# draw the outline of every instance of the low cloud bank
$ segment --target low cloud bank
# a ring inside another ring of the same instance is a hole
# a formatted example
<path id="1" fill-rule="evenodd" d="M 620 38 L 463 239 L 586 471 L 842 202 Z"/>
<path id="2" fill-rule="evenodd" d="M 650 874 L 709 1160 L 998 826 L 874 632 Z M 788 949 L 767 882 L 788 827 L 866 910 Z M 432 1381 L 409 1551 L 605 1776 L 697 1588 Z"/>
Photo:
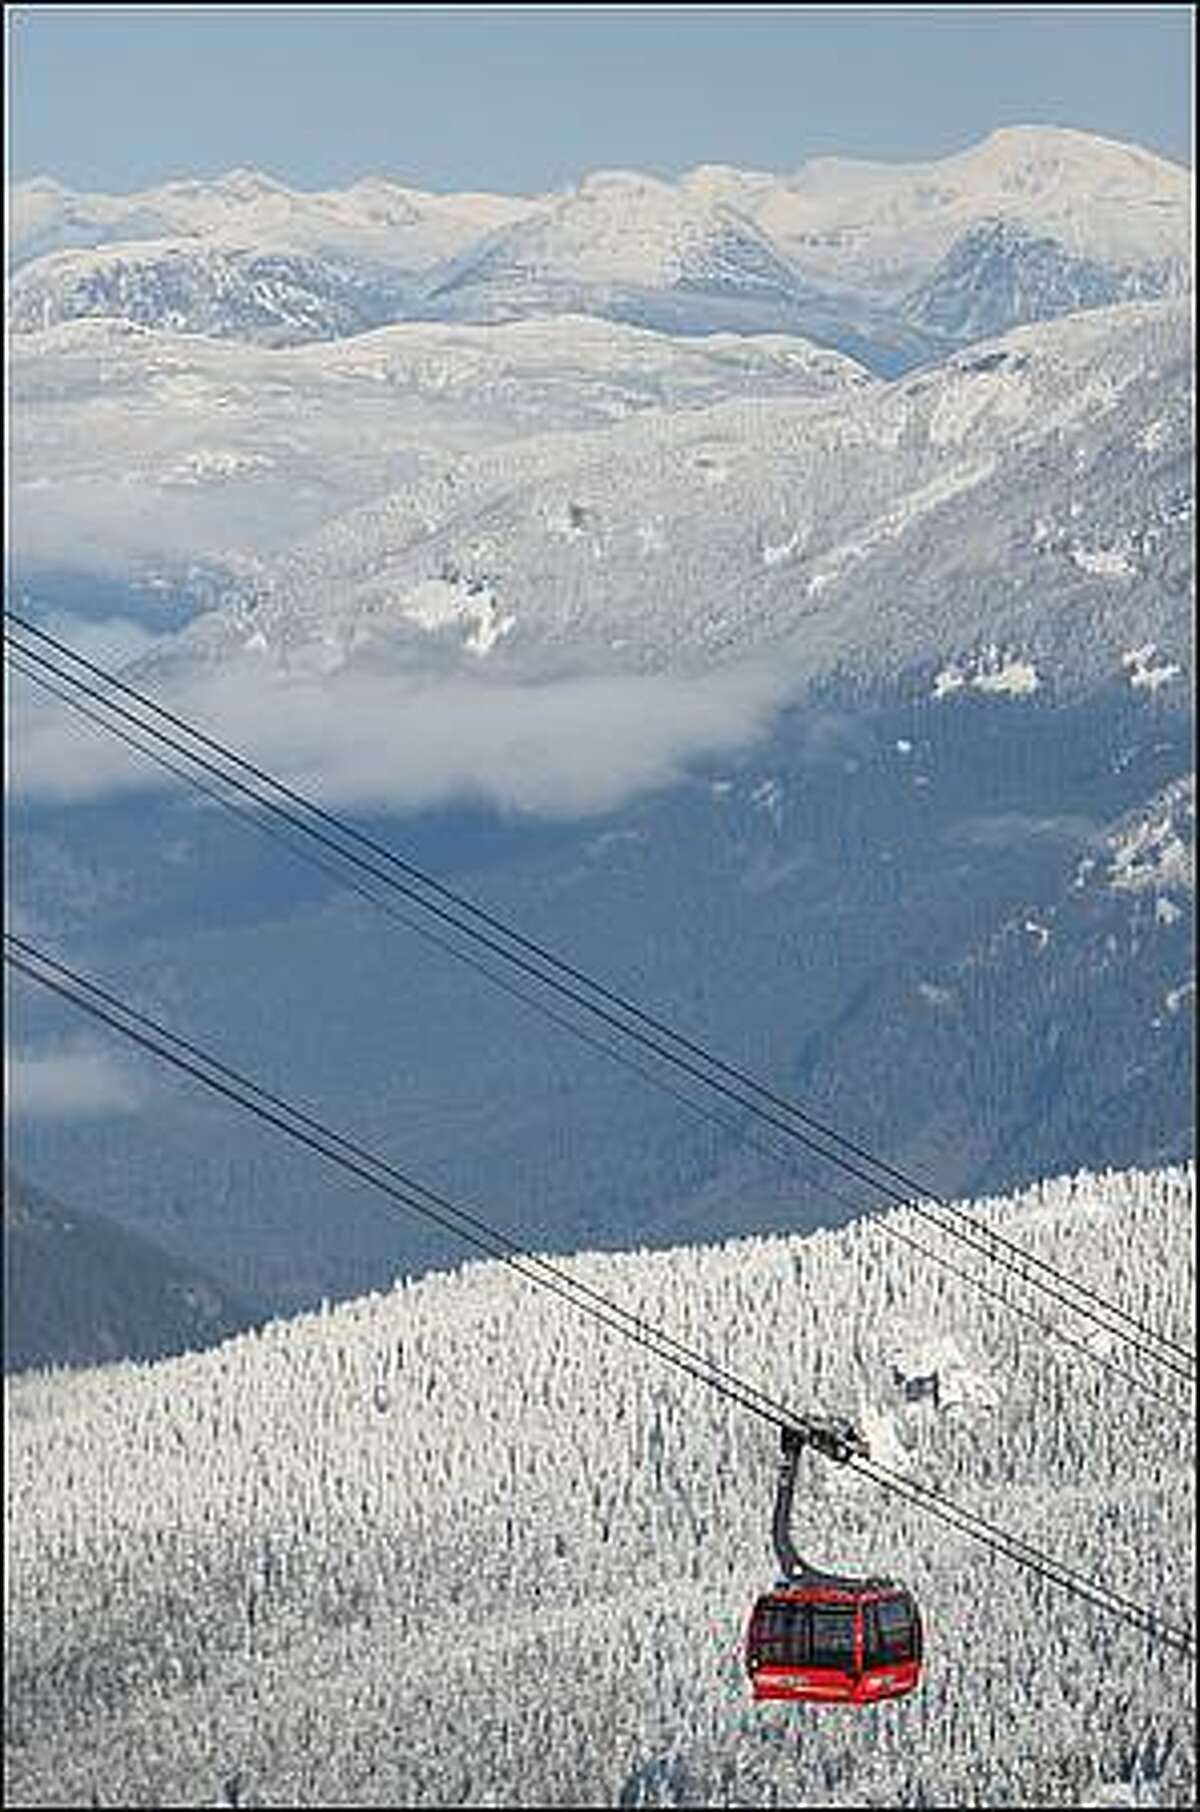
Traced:
<path id="1" fill-rule="evenodd" d="M 14 1050 L 6 1053 L 5 1070 L 6 1109 L 11 1116 L 32 1119 L 75 1118 L 138 1112 L 142 1099 L 129 1074 L 116 1057 L 85 1042 L 77 1042 L 49 1051 Z"/>
<path id="2" fill-rule="evenodd" d="M 317 678 L 299 678 L 249 662 L 179 684 L 144 689 L 179 715 L 324 803 L 370 810 L 421 810 L 459 802 L 487 803 L 503 811 L 566 818 L 603 814 L 640 792 L 677 782 L 695 761 L 745 747 L 766 732 L 786 693 L 780 675 L 759 662 L 688 677 L 669 675 L 580 676 L 533 683 L 482 677 L 387 676 L 347 670 Z M 95 800 L 108 793 L 164 785 L 164 772 L 57 703 L 36 698 L 30 688 L 14 681 L 14 718 L 10 741 L 9 785 L 19 796 L 64 802 Z"/>

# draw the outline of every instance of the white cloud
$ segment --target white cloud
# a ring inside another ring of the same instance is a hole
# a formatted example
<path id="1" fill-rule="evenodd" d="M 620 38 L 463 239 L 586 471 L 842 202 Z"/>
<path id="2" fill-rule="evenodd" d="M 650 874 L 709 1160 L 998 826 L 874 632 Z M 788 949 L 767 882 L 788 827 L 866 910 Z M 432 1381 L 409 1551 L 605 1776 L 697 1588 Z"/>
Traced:
<path id="1" fill-rule="evenodd" d="M 138 1111 L 141 1096 L 118 1059 L 82 1040 L 48 1051 L 14 1051 L 6 1053 L 5 1070 L 6 1108 L 14 1116 L 43 1119 L 86 1117 Z"/>
<path id="2" fill-rule="evenodd" d="M 385 810 L 423 809 L 462 800 L 485 802 L 507 811 L 565 817 L 584 816 L 612 809 L 637 792 L 672 783 L 701 755 L 727 753 L 762 735 L 785 695 L 779 676 L 759 662 L 688 678 L 662 674 L 574 677 L 532 683 L 485 676 L 415 677 L 349 671 L 297 679 L 251 660 L 175 688 L 154 686 L 154 695 L 172 710 L 326 804 Z M 48 707 L 24 699 L 10 738 L 10 785 L 23 795 L 62 800 L 89 800 L 108 792 L 163 784 L 161 771 L 52 702 Z"/>

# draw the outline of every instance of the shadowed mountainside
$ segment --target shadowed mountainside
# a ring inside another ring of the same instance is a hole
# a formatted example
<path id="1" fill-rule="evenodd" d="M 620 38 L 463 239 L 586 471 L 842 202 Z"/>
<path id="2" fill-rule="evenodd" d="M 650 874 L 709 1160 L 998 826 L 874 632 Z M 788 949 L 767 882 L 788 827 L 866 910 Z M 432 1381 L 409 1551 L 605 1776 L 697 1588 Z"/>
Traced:
<path id="1" fill-rule="evenodd" d="M 203 1349 L 263 1319 L 263 1311 L 151 1241 L 102 1216 L 65 1208 L 9 1170 L 4 1179 L 4 1370 L 10 1372 L 55 1365 L 87 1365 L 125 1358 L 152 1359 Z"/>

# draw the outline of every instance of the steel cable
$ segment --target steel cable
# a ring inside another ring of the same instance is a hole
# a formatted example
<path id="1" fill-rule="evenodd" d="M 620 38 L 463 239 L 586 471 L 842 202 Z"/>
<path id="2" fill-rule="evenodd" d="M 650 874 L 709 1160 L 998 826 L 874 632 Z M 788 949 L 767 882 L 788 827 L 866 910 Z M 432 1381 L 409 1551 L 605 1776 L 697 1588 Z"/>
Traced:
<path id="1" fill-rule="evenodd" d="M 1191 1360 L 1186 1348 L 1142 1324 L 1117 1305 L 1107 1301 L 1096 1292 L 1067 1277 L 1036 1255 L 1028 1253 L 1020 1246 L 1007 1240 L 992 1229 L 982 1226 L 968 1216 L 964 1217 L 972 1233 L 966 1233 L 958 1226 L 946 1223 L 933 1213 L 924 1202 L 911 1202 L 856 1165 L 843 1158 L 837 1150 L 832 1151 L 821 1145 L 774 1112 L 763 1108 L 756 1099 L 749 1099 L 731 1089 L 718 1078 L 710 1075 L 686 1058 L 680 1056 L 677 1052 L 665 1047 L 656 1039 L 645 1034 L 636 1026 L 630 1026 L 603 1007 L 599 1007 L 573 987 L 563 983 L 554 975 L 548 975 L 525 958 L 507 949 L 487 933 L 481 933 L 470 924 L 465 925 L 450 912 L 436 903 L 425 899 L 406 882 L 397 882 L 394 875 L 385 870 L 381 870 L 372 862 L 366 861 L 353 850 L 347 850 L 344 846 L 269 797 L 264 797 L 258 789 L 218 766 L 207 758 L 181 744 L 178 739 L 139 718 L 112 698 L 106 698 L 88 682 L 63 669 L 47 657 L 32 649 L 24 648 L 6 630 L 6 636 L 11 646 L 20 650 L 27 660 L 31 660 L 54 673 L 56 677 L 82 692 L 85 696 L 103 704 L 104 708 L 126 721 L 131 722 L 146 735 L 164 743 L 187 761 L 196 765 L 218 777 L 224 785 L 250 798 L 263 810 L 282 820 L 305 836 L 334 851 L 341 860 L 365 871 L 390 889 L 395 889 L 420 908 L 448 924 L 460 935 L 482 944 L 494 954 L 540 984 L 551 988 L 613 1029 L 651 1051 L 662 1060 L 668 1063 L 753 1115 L 820 1157 L 837 1166 L 896 1202 L 909 1206 L 912 1212 L 926 1220 L 944 1234 L 970 1246 L 990 1262 L 1017 1275 L 1028 1286 L 1039 1289 L 1073 1312 L 1089 1320 L 1112 1337 L 1126 1341 L 1137 1349 L 1143 1358 L 1161 1365 L 1189 1383 L 1193 1382 L 1193 1372 L 1177 1364 L 1164 1353 L 1157 1353 L 1149 1350 L 1139 1340 L 1131 1340 L 1131 1336 L 1094 1313 L 1094 1309 L 1086 1308 L 1058 1288 L 1052 1287 L 1039 1277 L 1030 1276 L 1028 1266 L 1055 1278 L 1057 1282 L 1077 1290 L 1086 1303 L 1099 1303 L 1111 1314 L 1137 1331 L 1139 1335 L 1147 1335 L 1165 1348 L 1180 1354 Z M 135 699 L 141 707 L 183 728 L 188 735 L 203 745 L 217 749 L 223 759 L 243 771 L 262 778 L 271 788 L 288 798 L 295 799 L 308 811 L 321 821 L 335 824 L 341 834 L 347 836 L 357 843 L 378 851 L 388 859 L 389 863 L 405 873 L 420 873 L 371 839 L 364 836 L 305 799 L 239 756 L 227 750 L 213 739 L 187 725 L 175 715 L 145 698 L 114 676 L 81 657 L 74 654 L 54 638 L 24 623 L 21 618 L 12 617 L 20 626 L 41 639 L 48 642 L 89 671 L 97 673 L 111 686 Z M 421 881 L 439 894 L 451 899 L 454 903 L 490 924 L 500 924 L 489 915 L 483 913 L 436 883 L 423 876 Z M 612 1046 L 591 1039 L 584 1029 L 573 1022 L 551 1014 L 558 1023 L 586 1041 L 594 1044 L 609 1055 L 622 1059 Z M 501 926 L 505 934 L 524 947 L 536 950 L 542 959 L 571 974 L 579 973 L 542 952 L 533 942 Z M 784 1108 L 804 1118 L 800 1110 L 793 1107 L 761 1086 L 747 1078 L 747 1084 L 758 1097 L 780 1102 Z M 481 965 L 473 964 L 490 980 L 497 985 L 508 988 L 509 993 L 515 991 L 491 970 Z M 213 796 L 211 790 L 205 787 L 189 772 L 181 772 L 176 765 L 167 763 L 171 770 Z M 651 1080 L 686 1102 L 690 1098 L 679 1095 L 664 1079 L 651 1075 Z M 730 1073 L 741 1074 L 731 1070 L 731 1066 L 725 1065 L 718 1059 L 710 1059 L 706 1053 L 702 1053 L 711 1066 Z M 640 1019 L 656 1026 L 658 1022 L 652 1021 L 638 1010 L 621 1001 L 622 1008 L 633 1013 Z M 122 734 L 115 726 L 98 717 L 93 712 L 84 712 L 115 734 Z M 665 1035 L 688 1048 L 701 1049 L 690 1045 L 687 1040 L 665 1028 Z M 443 943 L 442 947 L 447 948 L 461 960 L 473 962 L 467 953 Z M 85 709 L 77 699 L 67 696 L 59 690 L 56 694 L 66 702 L 81 710 Z M 606 998 L 621 999 L 596 984 L 587 983 Z M 542 1003 L 531 1002 L 528 996 L 517 992 L 518 997 L 538 1006 L 540 1011 L 548 1011 Z M 396 915 L 411 929 L 415 929 L 413 922 L 402 915 Z M 953 1208 L 939 1197 L 933 1197 L 940 1207 Z M 843 1146 L 850 1143 L 840 1139 L 839 1135 L 829 1134 Z M 298 846 L 286 839 L 288 845 L 298 854 Z M 34 677 L 33 673 L 26 667 L 21 667 L 28 677 Z M 224 799 L 219 799 L 219 803 L 224 803 L 232 809 L 232 802 Z M 251 818 L 262 828 L 267 828 L 262 820 Z M 382 904 L 375 895 L 366 895 L 377 904 Z M 1080 1345 L 1071 1341 L 1070 1336 L 1061 1336 L 1069 1344 Z M 1000 1253 L 1016 1255 L 1016 1262 Z M 1089 1352 L 1087 1348 L 1079 1347 L 1080 1351 Z M 821 1128 L 823 1133 L 828 1133 L 829 1129 Z M 149 753 L 143 746 L 142 752 Z M 1091 1355 L 1094 1359 L 1100 1356 Z M 998 1246 L 1000 1251 L 994 1250 Z"/>
<path id="2" fill-rule="evenodd" d="M 511 982 L 472 955 L 404 913 L 327 859 L 166 756 L 67 692 L 10 652 L 10 663 L 16 671 L 255 830 L 281 844 L 298 859 L 327 874 L 413 934 L 481 973 L 495 986 L 672 1097 L 693 1114 L 718 1127 L 739 1142 L 793 1172 L 798 1162 L 795 1152 L 781 1150 L 678 1089 L 672 1083 Z M 886 1238 L 909 1249 L 1033 1326 L 1044 1339 L 1061 1345 L 1189 1422 L 1193 1412 L 1162 1391 L 1005 1294 L 882 1219 L 872 1222 Z M 828 1184 L 821 1185 L 825 1194 L 858 1214 L 861 1205 Z"/>
<path id="3" fill-rule="evenodd" d="M 804 1428 L 805 1418 L 724 1368 L 553 1265 L 532 1255 L 482 1220 L 408 1178 L 371 1153 L 162 1026 L 14 934 L 5 933 L 5 959 L 15 969 L 196 1080 L 408 1208 L 496 1258 L 530 1281 L 565 1297 L 574 1306 L 745 1409 L 781 1428 Z M 1192 1634 L 1157 1617 L 1153 1611 L 1041 1552 L 1025 1541 L 920 1482 L 875 1462 L 851 1458 L 847 1463 L 887 1491 L 902 1496 L 996 1552 L 1184 1654 L 1194 1655 Z"/>

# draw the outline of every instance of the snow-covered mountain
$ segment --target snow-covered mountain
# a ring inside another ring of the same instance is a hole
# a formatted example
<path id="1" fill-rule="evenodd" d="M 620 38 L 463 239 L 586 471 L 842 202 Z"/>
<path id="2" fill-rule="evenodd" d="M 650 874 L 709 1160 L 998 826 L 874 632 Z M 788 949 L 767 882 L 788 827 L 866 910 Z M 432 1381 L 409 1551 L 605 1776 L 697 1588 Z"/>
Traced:
<path id="1" fill-rule="evenodd" d="M 405 285 L 386 273 L 311 254 L 219 245 L 211 242 L 147 240 L 50 254 L 18 270 L 9 282 L 9 326 L 17 335 L 82 318 L 101 317 L 177 332 L 284 346 L 357 335 L 396 317 L 404 310 Z"/>
<path id="2" fill-rule="evenodd" d="M 444 260 L 469 241 L 535 209 L 534 199 L 471 193 L 440 195 L 415 190 L 381 177 L 364 178 L 342 191 L 300 193 L 259 172 L 238 170 L 214 181 L 178 180 L 129 196 L 74 193 L 48 177 L 15 184 L 10 192 L 7 249 L 10 266 L 22 265 L 52 252 L 141 240 L 182 239 L 276 251 L 303 251 L 320 256 L 361 261 L 395 271 L 415 272 Z"/>
<path id="3" fill-rule="evenodd" d="M 919 1595 L 928 1634 L 924 1684 L 911 1698 L 865 1712 L 751 1704 L 739 1652 L 749 1603 L 774 1574 L 769 1535 L 776 1460 L 774 1430 L 497 1265 L 475 1264 L 161 1364 L 20 1377 L 7 1386 L 6 1770 L 13 1805 L 1187 1806 L 1194 1803 L 1194 1702 L 1188 1662 L 865 1480 L 807 1460 L 794 1520 L 799 1550 L 829 1567 L 897 1574 Z M 839 1233 L 570 1259 L 563 1271 L 797 1409 L 849 1414 L 863 1423 L 876 1458 L 1180 1627 L 1194 1616 L 1191 1425 L 914 1251 L 931 1234 L 908 1210 Z M 1176 1341 L 1193 1343 L 1194 1177 L 1190 1169 L 1063 1177 L 972 1212 Z M 1092 1342 L 1087 1326 L 1062 1315 L 1054 1331 Z"/>
<path id="4" fill-rule="evenodd" d="M 1066 1165 L 1181 1161 L 1193 1151 L 1194 924 L 1191 700 L 1161 659 L 1142 645 L 1105 683 L 1073 701 L 1000 658 L 945 663 L 941 687 L 825 685 L 753 735 L 737 684 L 625 679 L 610 694 L 580 685 L 340 683 L 296 675 L 276 692 L 261 672 L 233 690 L 151 684 L 156 696 L 367 826 L 378 839 L 909 1172 L 946 1191 L 993 1191 Z M 10 909 L 29 935 L 161 1019 L 466 1201 L 487 1199 L 559 1251 L 832 1224 L 867 1206 L 865 1195 L 802 1152 L 780 1155 L 723 1112 L 710 1121 L 452 959 L 437 925 L 398 900 L 399 923 L 177 787 L 109 799 L 114 744 L 60 712 L 13 737 Z M 378 1287 L 382 1278 L 447 1262 L 429 1229 L 391 1225 L 355 1192 L 247 1124 L 143 1067 L 141 1112 L 122 1118 L 26 1118 L 14 1076 L 12 1154 L 60 1197 L 78 1196 L 281 1310 Z M 13 1047 L 32 1062 L 78 1028 L 20 986 L 10 1002 Z M 24 804 L 20 784 L 35 749 L 47 776 L 53 747 L 66 803 Z"/>
<path id="5" fill-rule="evenodd" d="M 471 194 L 434 196 L 376 177 L 339 192 L 301 194 L 255 172 L 238 171 L 214 182 L 176 182 L 125 198 L 75 195 L 46 178 L 17 185 L 10 196 L 11 316 L 18 329 L 97 312 L 154 325 L 276 341 L 355 332 L 398 318 L 495 321 L 566 312 L 595 315 L 669 332 L 785 332 L 813 338 L 889 376 L 940 356 L 948 334 L 962 338 L 1081 306 L 1191 287 L 1190 173 L 1146 152 L 1079 132 L 1019 126 L 1003 129 L 963 153 L 925 165 L 885 166 L 818 158 L 787 178 L 705 165 L 674 182 L 634 172 L 595 172 L 562 194 L 529 198 Z M 1006 310 L 961 298 L 964 284 L 977 291 L 994 277 L 996 228 L 1006 232 L 1004 284 L 1021 292 Z"/>
<path id="6" fill-rule="evenodd" d="M 866 301 L 844 293 L 832 297 L 804 281 L 757 225 L 722 202 L 692 195 L 679 186 L 625 171 L 594 174 L 548 208 L 500 229 L 428 278 L 420 308 L 443 319 L 489 321 L 568 312 L 589 313 L 668 331 L 780 331 L 800 334 L 890 372 L 929 357 L 938 341 Z"/>
<path id="7" fill-rule="evenodd" d="M 6 1373 L 56 1366 L 85 1366 L 124 1358 L 149 1359 L 212 1346 L 263 1317 L 262 1312 L 204 1274 L 109 1219 L 52 1200 L 7 1170 L 3 1186 L 4 1295 L 4 1369 Z"/>
<path id="8" fill-rule="evenodd" d="M 1187 288 L 1183 267 L 1169 262 L 1156 266 L 1117 267 L 1069 252 L 1058 240 L 1003 219 L 979 224 L 956 240 L 940 264 L 907 299 L 906 312 L 915 323 L 958 341 L 974 341 L 1022 323 L 1105 306 L 1125 300 L 1162 295 Z"/>
<path id="9" fill-rule="evenodd" d="M 1177 264 L 1186 283 L 1192 260 L 1192 180 L 1190 171 L 1139 148 L 1075 130 L 1040 126 L 1009 126 L 994 131 L 978 144 L 941 160 L 903 166 L 827 157 L 813 160 L 788 179 L 702 167 L 684 180 L 690 190 L 720 195 L 751 214 L 795 265 L 815 278 L 859 285 L 896 297 L 916 287 L 948 255 L 954 243 L 980 225 L 997 219 L 1036 237 L 1051 237 L 1066 255 L 1121 269 Z"/>
<path id="10" fill-rule="evenodd" d="M 419 478 L 441 475 L 463 454 L 539 434 L 602 428 L 647 411 L 687 411 L 733 398 L 831 395 L 869 380 L 852 360 L 784 336 L 674 338 L 594 319 L 564 317 L 484 328 L 417 323 L 388 327 L 348 340 L 269 350 L 241 342 L 140 328 L 116 319 L 85 319 L 11 338 L 9 347 L 10 557 L 20 575 L 92 567 L 112 576 L 168 575 L 183 590 L 192 564 L 233 572 L 286 547 L 351 509 Z"/>
<path id="11" fill-rule="evenodd" d="M 1008 126 L 948 158 L 912 164 L 875 163 L 831 157 L 815 158 L 788 176 L 705 164 L 672 183 L 635 173 L 615 174 L 653 193 L 673 186 L 685 207 L 725 206 L 753 219 L 786 259 L 817 278 L 904 292 L 944 257 L 954 240 L 982 221 L 998 218 L 1057 239 L 1071 254 L 1117 265 L 1156 264 L 1191 252 L 1191 172 L 1143 149 L 1075 130 L 1041 126 Z M 145 238 L 190 237 L 359 257 L 405 271 L 428 269 L 500 227 L 540 214 L 547 219 L 560 211 L 564 196 L 521 197 L 490 194 L 432 194 L 377 175 L 338 191 L 299 192 L 258 171 L 237 170 L 213 181 L 178 180 L 125 196 L 77 193 L 44 176 L 11 187 L 6 251 L 13 266 L 58 250 Z M 579 195 L 607 181 L 602 176 L 580 184 Z"/>
<path id="12" fill-rule="evenodd" d="M 470 285 L 527 283 L 552 286 L 575 283 L 758 293 L 770 301 L 791 298 L 798 290 L 795 274 L 759 229 L 724 204 L 694 199 L 670 183 L 631 172 L 611 171 L 590 175 L 577 188 L 538 213 L 498 230 L 479 246 L 469 248 L 439 280 L 435 296 Z"/>
<path id="13" fill-rule="evenodd" d="M 9 282 L 9 323 L 15 333 L 91 316 L 109 316 L 152 327 L 277 345 L 348 336 L 403 318 L 481 323 L 567 314 L 594 315 L 668 333 L 773 332 L 800 334 L 890 372 L 928 357 L 941 341 L 922 327 L 850 294 L 827 295 L 804 284 L 754 223 L 719 204 L 697 203 L 670 184 L 615 172 L 589 178 L 573 193 L 497 229 L 420 275 L 325 246 L 277 245 L 288 217 L 268 234 L 268 250 L 257 241 L 232 238 L 236 216 L 206 233 L 171 239 L 143 238 L 45 254 L 21 265 Z"/>
<path id="14" fill-rule="evenodd" d="M 492 657 L 521 669 L 696 670 L 771 649 L 799 684 L 840 673 L 877 681 L 917 669 L 929 691 L 952 684 L 953 663 L 1000 649 L 1017 683 L 1056 692 L 1121 676 L 1125 654 L 1148 640 L 1186 675 L 1190 661 L 1192 339 L 1185 303 L 1131 305 L 1020 329 L 916 379 L 836 390 L 828 397 L 733 401 L 700 411 L 619 423 L 599 434 L 540 436 L 460 461 L 449 471 L 354 512 L 293 549 L 265 576 L 251 603 L 198 622 L 191 640 L 206 662 L 251 643 L 258 657 L 294 664 L 308 648 L 324 667 L 371 660 L 432 633 L 477 653 L 483 604 L 496 631 L 485 640 Z"/>

